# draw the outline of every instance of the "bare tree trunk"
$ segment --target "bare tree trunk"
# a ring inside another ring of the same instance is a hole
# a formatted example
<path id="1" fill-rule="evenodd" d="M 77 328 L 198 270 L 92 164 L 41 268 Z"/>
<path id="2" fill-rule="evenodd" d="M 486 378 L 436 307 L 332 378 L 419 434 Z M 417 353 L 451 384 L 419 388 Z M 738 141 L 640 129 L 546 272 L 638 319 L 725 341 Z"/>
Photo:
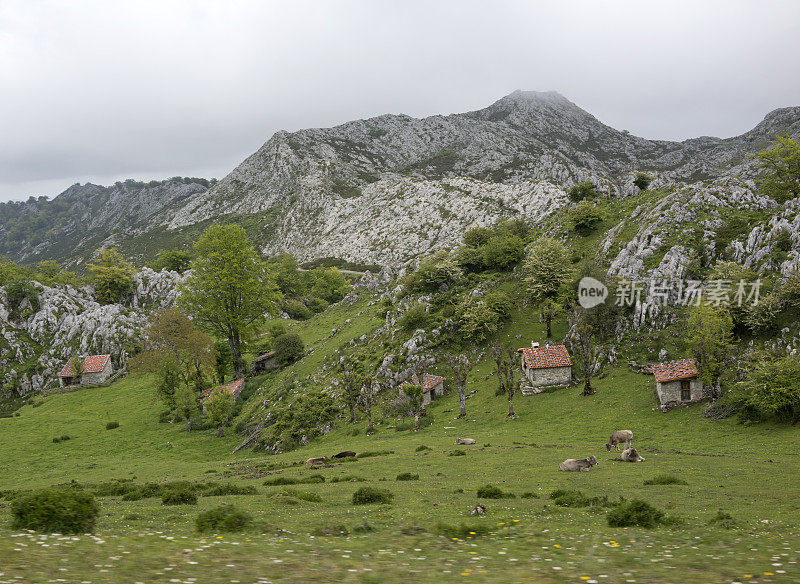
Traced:
<path id="1" fill-rule="evenodd" d="M 552 323 L 552 314 L 549 310 L 545 313 L 546 329 L 546 337 L 549 339 L 553 338 L 552 337 L 552 331 L 551 327 Z"/>
<path id="2" fill-rule="evenodd" d="M 515 417 L 515 414 L 513 406 L 513 402 L 514 394 L 515 392 L 513 388 L 509 388 L 508 391 L 508 396 L 509 410 L 508 417 L 511 418 Z"/>
<path id="3" fill-rule="evenodd" d="M 241 339 L 238 331 L 232 331 L 228 340 L 232 355 L 234 367 L 235 378 L 239 379 L 244 377 L 244 364 L 241 353 Z"/>
<path id="4" fill-rule="evenodd" d="M 460 383 L 458 386 L 459 399 L 460 405 L 460 413 L 458 418 L 465 418 L 467 414 L 466 409 L 466 405 L 465 384 Z"/>
<path id="5" fill-rule="evenodd" d="M 419 410 L 415 409 L 414 414 L 414 429 L 417 430 L 419 429 Z"/>
<path id="6" fill-rule="evenodd" d="M 582 395 L 587 396 L 594 394 L 594 390 L 591 386 L 591 377 L 588 371 L 585 374 L 585 380 L 584 389 Z"/>

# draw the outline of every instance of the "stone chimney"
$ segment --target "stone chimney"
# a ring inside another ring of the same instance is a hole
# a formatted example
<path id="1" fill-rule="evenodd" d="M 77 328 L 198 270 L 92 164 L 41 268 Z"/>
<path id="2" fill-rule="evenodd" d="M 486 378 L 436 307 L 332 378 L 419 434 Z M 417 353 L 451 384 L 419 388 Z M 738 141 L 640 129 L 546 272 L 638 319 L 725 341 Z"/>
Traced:
<path id="1" fill-rule="evenodd" d="M 534 348 L 539 348 L 539 343 L 535 341 L 532 341 L 531 345 L 533 349 Z"/>

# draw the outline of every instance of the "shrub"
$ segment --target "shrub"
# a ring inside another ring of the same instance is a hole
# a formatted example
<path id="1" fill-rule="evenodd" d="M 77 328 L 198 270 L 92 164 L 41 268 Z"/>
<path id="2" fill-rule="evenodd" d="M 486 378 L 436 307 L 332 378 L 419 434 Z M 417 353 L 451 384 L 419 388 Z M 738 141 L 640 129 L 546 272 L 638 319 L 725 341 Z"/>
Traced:
<path id="1" fill-rule="evenodd" d="M 297 300 L 292 299 L 284 301 L 283 305 L 283 309 L 292 319 L 299 320 L 308 320 L 313 314 L 313 312 L 301 302 Z"/>
<path id="2" fill-rule="evenodd" d="M 500 270 L 507 270 L 512 268 L 522 260 L 525 254 L 524 249 L 525 245 L 522 239 L 516 236 L 512 235 L 511 236 L 497 237 L 492 238 L 485 247 L 484 254 L 484 259 L 486 266 L 492 268 Z"/>
<path id="3" fill-rule="evenodd" d="M 362 477 L 355 475 L 345 475 L 340 477 L 333 477 L 329 479 L 329 483 L 350 482 L 364 482 L 367 480 Z"/>
<path id="4" fill-rule="evenodd" d="M 375 528 L 373 527 L 365 521 L 363 524 L 357 525 L 353 527 L 352 532 L 356 534 L 362 534 L 369 533 L 375 531 Z"/>
<path id="5" fill-rule="evenodd" d="M 710 525 L 718 526 L 722 527 L 726 529 L 731 529 L 737 527 L 738 523 L 731 515 L 721 510 L 719 510 L 716 515 L 711 518 L 708 523 Z"/>
<path id="6" fill-rule="evenodd" d="M 160 271 L 165 269 L 177 272 L 182 274 L 189 268 L 193 258 L 191 252 L 184 250 L 161 250 L 158 254 L 157 259 L 153 266 L 154 271 Z"/>
<path id="7" fill-rule="evenodd" d="M 288 364 L 297 360 L 303 356 L 305 350 L 305 346 L 300 336 L 295 333 L 287 333 L 275 338 L 273 345 L 275 352 L 275 357 L 278 362 L 282 364 Z"/>
<path id="8" fill-rule="evenodd" d="M 483 227 L 474 227 L 463 233 L 462 240 L 465 245 L 469 247 L 476 248 L 488 243 L 492 236 L 492 232 L 490 229 Z"/>
<path id="9" fill-rule="evenodd" d="M 313 492 L 297 490 L 298 489 L 282 489 L 279 494 L 290 497 L 309 502 L 320 502 L 323 500 L 319 494 Z"/>
<path id="10" fill-rule="evenodd" d="M 193 505 L 197 504 L 197 496 L 194 491 L 187 489 L 173 489 L 165 491 L 162 495 L 162 505 Z"/>
<path id="11" fill-rule="evenodd" d="M 637 172 L 635 177 L 633 181 L 633 184 L 642 191 L 646 191 L 653 179 L 652 175 L 642 172 Z"/>
<path id="12" fill-rule="evenodd" d="M 324 524 L 314 528 L 310 534 L 316 537 L 335 536 L 345 536 L 349 534 L 348 528 L 343 524 Z"/>
<path id="13" fill-rule="evenodd" d="M 115 248 L 99 250 L 94 262 L 87 265 L 91 276 L 91 280 L 98 302 L 102 304 L 109 304 L 118 302 L 133 292 L 134 288 L 133 276 L 135 272 L 134 267 L 128 262 L 123 257 Z"/>
<path id="14" fill-rule="evenodd" d="M 119 423 L 116 421 L 111 421 L 113 422 L 108 422 L 106 425 L 106 430 L 108 430 L 115 429 L 119 427 Z"/>
<path id="15" fill-rule="evenodd" d="M 53 443 L 59 443 L 61 440 L 61 438 L 59 437 L 54 437 L 52 440 Z"/>
<path id="16" fill-rule="evenodd" d="M 469 539 L 488 534 L 490 530 L 488 525 L 481 523 L 468 524 L 462 523 L 454 525 L 439 522 L 434 529 L 435 533 L 452 539 L 456 538 L 461 539 Z"/>
<path id="17" fill-rule="evenodd" d="M 430 448 L 425 445 L 419 445 L 415 450 L 415 452 L 420 452 L 428 450 L 430 450 Z"/>
<path id="18" fill-rule="evenodd" d="M 446 252 L 441 252 L 422 262 L 415 272 L 408 277 L 407 284 L 408 289 L 413 292 L 437 292 L 444 286 L 449 286 L 461 280 L 463 276 L 462 270 Z"/>
<path id="19" fill-rule="evenodd" d="M 414 474 L 407 472 L 403 473 L 401 473 L 397 475 L 396 480 L 399 481 L 414 481 L 419 480 L 419 474 Z"/>
<path id="20" fill-rule="evenodd" d="M 375 503 L 384 504 L 390 504 L 394 496 L 392 492 L 388 490 L 365 486 L 355 491 L 352 497 L 352 504 L 355 505 L 371 504 Z"/>
<path id="21" fill-rule="evenodd" d="M 569 221 L 573 230 L 583 235 L 586 235 L 595 229 L 604 219 L 604 214 L 600 208 L 588 202 L 583 202 L 569 212 Z"/>
<path id="22" fill-rule="evenodd" d="M 11 503 L 11 512 L 13 519 L 11 528 L 15 530 L 28 529 L 44 532 L 69 534 L 78 533 L 89 533 L 93 531 L 96 519 L 99 513 L 99 506 L 94 497 L 91 493 L 73 489 L 63 490 L 46 489 L 16 496 Z"/>
<path id="23" fill-rule="evenodd" d="M 609 512 L 607 517 L 608 525 L 612 527 L 620 527 L 637 526 L 649 528 L 655 527 L 664 521 L 664 513 L 642 500 L 634 499 L 629 502 L 620 504 Z"/>
<path id="24" fill-rule="evenodd" d="M 115 479 L 113 480 L 98 484 L 90 487 L 90 491 L 96 496 L 100 497 L 107 496 L 123 496 L 128 493 L 140 488 L 129 479 Z"/>
<path id="25" fill-rule="evenodd" d="M 496 486 L 488 484 L 481 487 L 477 490 L 477 498 L 502 499 L 515 498 L 515 494 L 506 492 Z"/>
<path id="26" fill-rule="evenodd" d="M 265 480 L 263 484 L 266 486 L 273 486 L 292 485 L 300 483 L 298 478 L 278 476 L 272 479 Z"/>
<path id="27" fill-rule="evenodd" d="M 413 332 L 419 329 L 424 329 L 429 327 L 432 323 L 433 319 L 424 306 L 420 305 L 416 305 L 407 310 L 398 320 L 398 324 L 402 330 L 409 332 Z"/>
<path id="28" fill-rule="evenodd" d="M 595 184 L 591 181 L 582 181 L 584 182 L 577 183 L 570 188 L 567 193 L 569 198 L 574 202 L 579 202 L 588 199 L 598 198 L 598 195 Z"/>
<path id="29" fill-rule="evenodd" d="M 323 312 L 330 305 L 327 301 L 321 298 L 315 297 L 310 297 L 305 300 L 306 306 L 315 313 Z"/>
<path id="30" fill-rule="evenodd" d="M 521 498 L 526 499 L 538 499 L 539 495 L 533 492 L 524 492 L 521 496 Z"/>
<path id="31" fill-rule="evenodd" d="M 381 456 L 387 455 L 394 454 L 394 450 L 384 450 L 382 451 L 365 451 L 357 455 L 357 458 L 363 458 Z"/>
<path id="32" fill-rule="evenodd" d="M 468 298 L 459 308 L 457 322 L 459 335 L 464 341 L 477 343 L 481 343 L 485 341 L 498 330 L 500 323 L 500 315 L 496 312 L 485 302 L 481 299 Z"/>
<path id="33" fill-rule="evenodd" d="M 466 454 L 466 452 L 462 450 L 453 450 L 447 454 L 449 455 L 447 456 L 465 456 Z"/>
<path id="34" fill-rule="evenodd" d="M 252 523 L 252 517 L 247 513 L 231 505 L 222 505 L 222 506 L 200 513 L 197 517 L 195 523 L 197 531 L 202 533 L 213 532 L 236 532 L 242 530 Z"/>
<path id="35" fill-rule="evenodd" d="M 688 483 L 684 480 L 678 478 L 672 475 L 664 474 L 659 475 L 651 479 L 645 480 L 643 484 L 646 486 L 651 485 L 687 485 Z"/>
<path id="36" fill-rule="evenodd" d="M 214 496 L 237 495 L 255 495 L 259 493 L 253 485 L 241 486 L 229 483 L 225 483 L 223 484 L 213 485 L 203 492 L 203 496 Z"/>
<path id="37" fill-rule="evenodd" d="M 324 483 L 326 479 L 323 475 L 319 474 L 315 474 L 307 477 L 300 482 L 307 484 L 315 484 Z"/>
<path id="38" fill-rule="evenodd" d="M 563 507 L 584 507 L 590 505 L 590 499 L 584 495 L 581 491 L 576 490 L 558 489 L 550 493 L 549 497 L 553 500 L 554 504 Z"/>

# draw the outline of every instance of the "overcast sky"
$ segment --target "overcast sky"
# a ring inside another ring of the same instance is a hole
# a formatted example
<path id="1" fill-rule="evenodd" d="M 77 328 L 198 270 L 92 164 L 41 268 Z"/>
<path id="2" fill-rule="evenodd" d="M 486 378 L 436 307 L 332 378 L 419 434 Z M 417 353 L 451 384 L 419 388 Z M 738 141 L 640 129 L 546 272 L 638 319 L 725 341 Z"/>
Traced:
<path id="1" fill-rule="evenodd" d="M 128 177 L 147 180 L 177 175 L 221 178 L 276 131 L 325 126 L 390 112 L 421 116 L 467 111 L 484 107 L 514 90 L 556 90 L 609 125 L 649 138 L 682 139 L 704 135 L 727 137 L 749 130 L 772 109 L 800 103 L 800 2 L 769 0 L 497 1 L 239 1 L 70 1 L 0 0 L 0 200 L 24 199 L 31 195 L 55 195 L 74 182 L 110 183 Z"/>

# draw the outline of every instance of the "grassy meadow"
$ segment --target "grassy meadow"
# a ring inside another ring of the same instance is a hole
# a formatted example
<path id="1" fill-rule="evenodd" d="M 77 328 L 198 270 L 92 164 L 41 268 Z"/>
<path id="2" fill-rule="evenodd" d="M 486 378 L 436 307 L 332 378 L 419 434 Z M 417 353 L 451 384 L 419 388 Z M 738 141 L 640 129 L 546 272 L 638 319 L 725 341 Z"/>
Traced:
<path id="1" fill-rule="evenodd" d="M 353 428 L 341 422 L 327 436 L 297 450 L 275 455 L 244 450 L 231 454 L 242 438 L 229 429 L 222 439 L 212 430 L 185 433 L 183 424 L 159 423 L 151 379 L 129 377 L 110 386 L 52 395 L 19 410 L 20 416 L 0 419 L 0 490 L 25 490 L 75 481 L 90 488 L 117 479 L 137 484 L 176 481 L 254 486 L 256 495 L 200 496 L 196 505 L 163 505 L 158 497 L 127 501 L 120 496 L 100 496 L 101 512 L 94 535 L 71 536 L 10 531 L 9 498 L 0 499 L 0 582 L 356 582 L 361 583 L 438 582 L 797 582 L 800 547 L 799 428 L 766 424 L 746 426 L 732 420 L 712 421 L 703 417 L 703 405 L 662 413 L 655 407 L 653 378 L 617 367 L 596 382 L 597 395 L 581 398 L 579 386 L 514 400 L 517 419 L 507 420 L 507 398 L 495 396 L 494 365 L 485 359 L 470 375 L 467 419 L 456 419 L 459 401 L 453 391 L 428 407 L 430 425 L 418 431 L 393 429 L 399 421 L 382 418 L 374 435 L 365 436 L 363 419 Z M 333 350 L 379 325 L 367 298 L 352 306 L 338 305 L 304 323 L 292 324 L 313 351 L 296 365 L 265 380 L 280 383 L 287 375 L 312 375 Z M 611 502 L 641 498 L 668 514 L 669 524 L 652 529 L 608 527 L 605 506 L 557 507 L 548 495 L 556 489 L 573 489 Z M 241 533 L 197 533 L 195 516 L 225 502 L 251 513 L 255 522 Z M 645 463 L 614 462 L 603 446 L 613 429 L 631 429 Z M 529 324 L 518 314 L 503 331 L 504 341 L 523 344 L 542 336 L 540 323 Z M 352 494 L 363 485 L 391 490 L 392 504 L 352 505 Z M 344 449 L 373 454 L 311 470 L 301 464 L 309 457 L 335 454 Z M 600 461 L 589 473 L 557 472 L 559 461 L 592 455 Z M 489 483 L 514 497 L 479 500 L 476 490 Z M 668 474 L 687 484 L 645 485 L 645 480 Z M 708 524 L 721 509 L 733 518 L 727 525 Z M 468 513 L 480 502 L 488 508 L 485 517 L 473 517 Z M 475 437 L 475 446 L 455 446 L 455 437 Z M 400 473 L 419 475 L 419 480 L 397 481 Z M 326 482 L 303 484 L 312 475 L 322 475 Z M 300 484 L 266 486 L 277 478 Z M 109 421 L 119 422 L 119 428 L 105 429 Z"/>

